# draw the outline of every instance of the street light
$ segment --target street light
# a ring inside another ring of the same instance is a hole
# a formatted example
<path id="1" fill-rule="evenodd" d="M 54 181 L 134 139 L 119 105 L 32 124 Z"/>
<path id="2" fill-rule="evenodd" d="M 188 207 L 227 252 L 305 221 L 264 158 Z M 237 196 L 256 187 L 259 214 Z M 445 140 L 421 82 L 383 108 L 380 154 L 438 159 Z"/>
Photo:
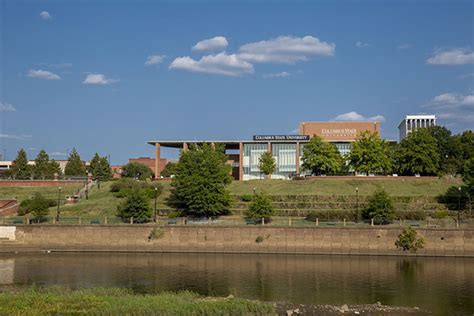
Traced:
<path id="1" fill-rule="evenodd" d="M 356 211 L 357 217 L 357 221 L 358 223 L 360 219 L 359 210 L 358 195 L 359 190 L 358 187 L 355 188 L 356 192 Z"/>
<path id="2" fill-rule="evenodd" d="M 256 193 L 256 187 L 254 187 L 253 190 L 253 195 L 257 194 Z"/>
<path id="3" fill-rule="evenodd" d="M 155 196 L 154 199 L 155 197 L 154 204 L 154 221 L 156 224 L 157 218 L 157 194 L 158 188 L 156 187 L 154 188 L 155 192 Z"/>
<path id="4" fill-rule="evenodd" d="M 59 222 L 60 208 L 60 199 L 61 189 L 63 188 L 59 187 L 58 188 L 58 195 L 57 208 L 56 221 Z"/>

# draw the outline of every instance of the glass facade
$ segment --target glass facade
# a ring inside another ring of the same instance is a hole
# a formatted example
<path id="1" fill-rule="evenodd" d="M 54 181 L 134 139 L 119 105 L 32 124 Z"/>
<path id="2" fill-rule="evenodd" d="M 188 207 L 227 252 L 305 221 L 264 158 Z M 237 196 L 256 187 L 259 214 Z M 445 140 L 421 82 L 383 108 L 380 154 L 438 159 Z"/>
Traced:
<path id="1" fill-rule="evenodd" d="M 266 143 L 253 143 L 251 144 L 243 144 L 243 164 L 242 168 L 243 174 L 243 180 L 261 179 L 263 177 L 258 166 L 259 160 L 261 155 L 269 149 Z"/>
<path id="2" fill-rule="evenodd" d="M 334 144 L 338 150 L 341 156 L 344 156 L 350 153 L 351 149 L 351 143 L 349 142 L 344 142 L 346 143 L 339 142 L 341 143 L 334 143 Z"/>
<path id="3" fill-rule="evenodd" d="M 272 175 L 272 179 L 287 179 L 291 175 L 296 173 L 296 143 L 272 143 L 272 153 L 276 163 L 276 171 Z"/>

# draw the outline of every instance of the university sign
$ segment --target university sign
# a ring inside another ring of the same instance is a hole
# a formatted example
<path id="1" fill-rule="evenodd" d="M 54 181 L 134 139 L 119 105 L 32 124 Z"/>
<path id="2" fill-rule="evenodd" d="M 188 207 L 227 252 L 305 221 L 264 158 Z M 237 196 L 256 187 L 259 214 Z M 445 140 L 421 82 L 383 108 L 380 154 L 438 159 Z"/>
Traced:
<path id="1" fill-rule="evenodd" d="M 309 135 L 254 135 L 253 138 L 254 141 L 307 141 L 311 138 L 310 137 Z"/>

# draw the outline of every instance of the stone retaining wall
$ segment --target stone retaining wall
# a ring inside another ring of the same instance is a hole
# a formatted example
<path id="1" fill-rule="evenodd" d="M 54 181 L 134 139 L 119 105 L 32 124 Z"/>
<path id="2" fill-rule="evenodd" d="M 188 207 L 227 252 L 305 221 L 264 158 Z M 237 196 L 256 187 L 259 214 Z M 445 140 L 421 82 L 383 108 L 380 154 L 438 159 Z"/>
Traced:
<path id="1" fill-rule="evenodd" d="M 250 227 L 168 226 L 155 229 L 153 225 L 16 225 L 15 239 L 4 243 L 0 242 L 0 251 L 44 250 L 61 251 L 140 251 L 163 252 L 207 252 L 254 253 L 345 254 L 395 255 L 406 254 L 396 249 L 394 243 L 401 230 L 397 228 L 292 228 L 266 227 L 258 226 Z M 474 256 L 474 230 L 434 229 L 417 229 L 418 233 L 425 239 L 426 248 L 418 251 L 416 255 L 437 256 Z"/>

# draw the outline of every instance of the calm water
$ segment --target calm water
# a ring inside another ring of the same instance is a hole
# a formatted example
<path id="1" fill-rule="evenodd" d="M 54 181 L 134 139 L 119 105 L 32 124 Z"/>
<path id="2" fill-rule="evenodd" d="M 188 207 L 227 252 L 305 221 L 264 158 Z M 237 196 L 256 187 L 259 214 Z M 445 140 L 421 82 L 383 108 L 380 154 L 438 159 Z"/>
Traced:
<path id="1" fill-rule="evenodd" d="M 448 258 L 419 258 L 344 256 L 250 255 L 224 254 L 105 254 L 71 253 L 67 254 L 24 254 L 0 255 L 0 284 L 3 289 L 13 285 L 60 285 L 74 288 L 85 287 L 125 287 L 141 293 L 153 293 L 165 290 L 190 290 L 206 295 L 226 296 L 232 294 L 238 297 L 271 301 L 314 304 L 360 304 L 380 302 L 384 304 L 421 307 L 439 314 L 462 314 L 472 315 L 474 311 L 474 259 Z"/>

